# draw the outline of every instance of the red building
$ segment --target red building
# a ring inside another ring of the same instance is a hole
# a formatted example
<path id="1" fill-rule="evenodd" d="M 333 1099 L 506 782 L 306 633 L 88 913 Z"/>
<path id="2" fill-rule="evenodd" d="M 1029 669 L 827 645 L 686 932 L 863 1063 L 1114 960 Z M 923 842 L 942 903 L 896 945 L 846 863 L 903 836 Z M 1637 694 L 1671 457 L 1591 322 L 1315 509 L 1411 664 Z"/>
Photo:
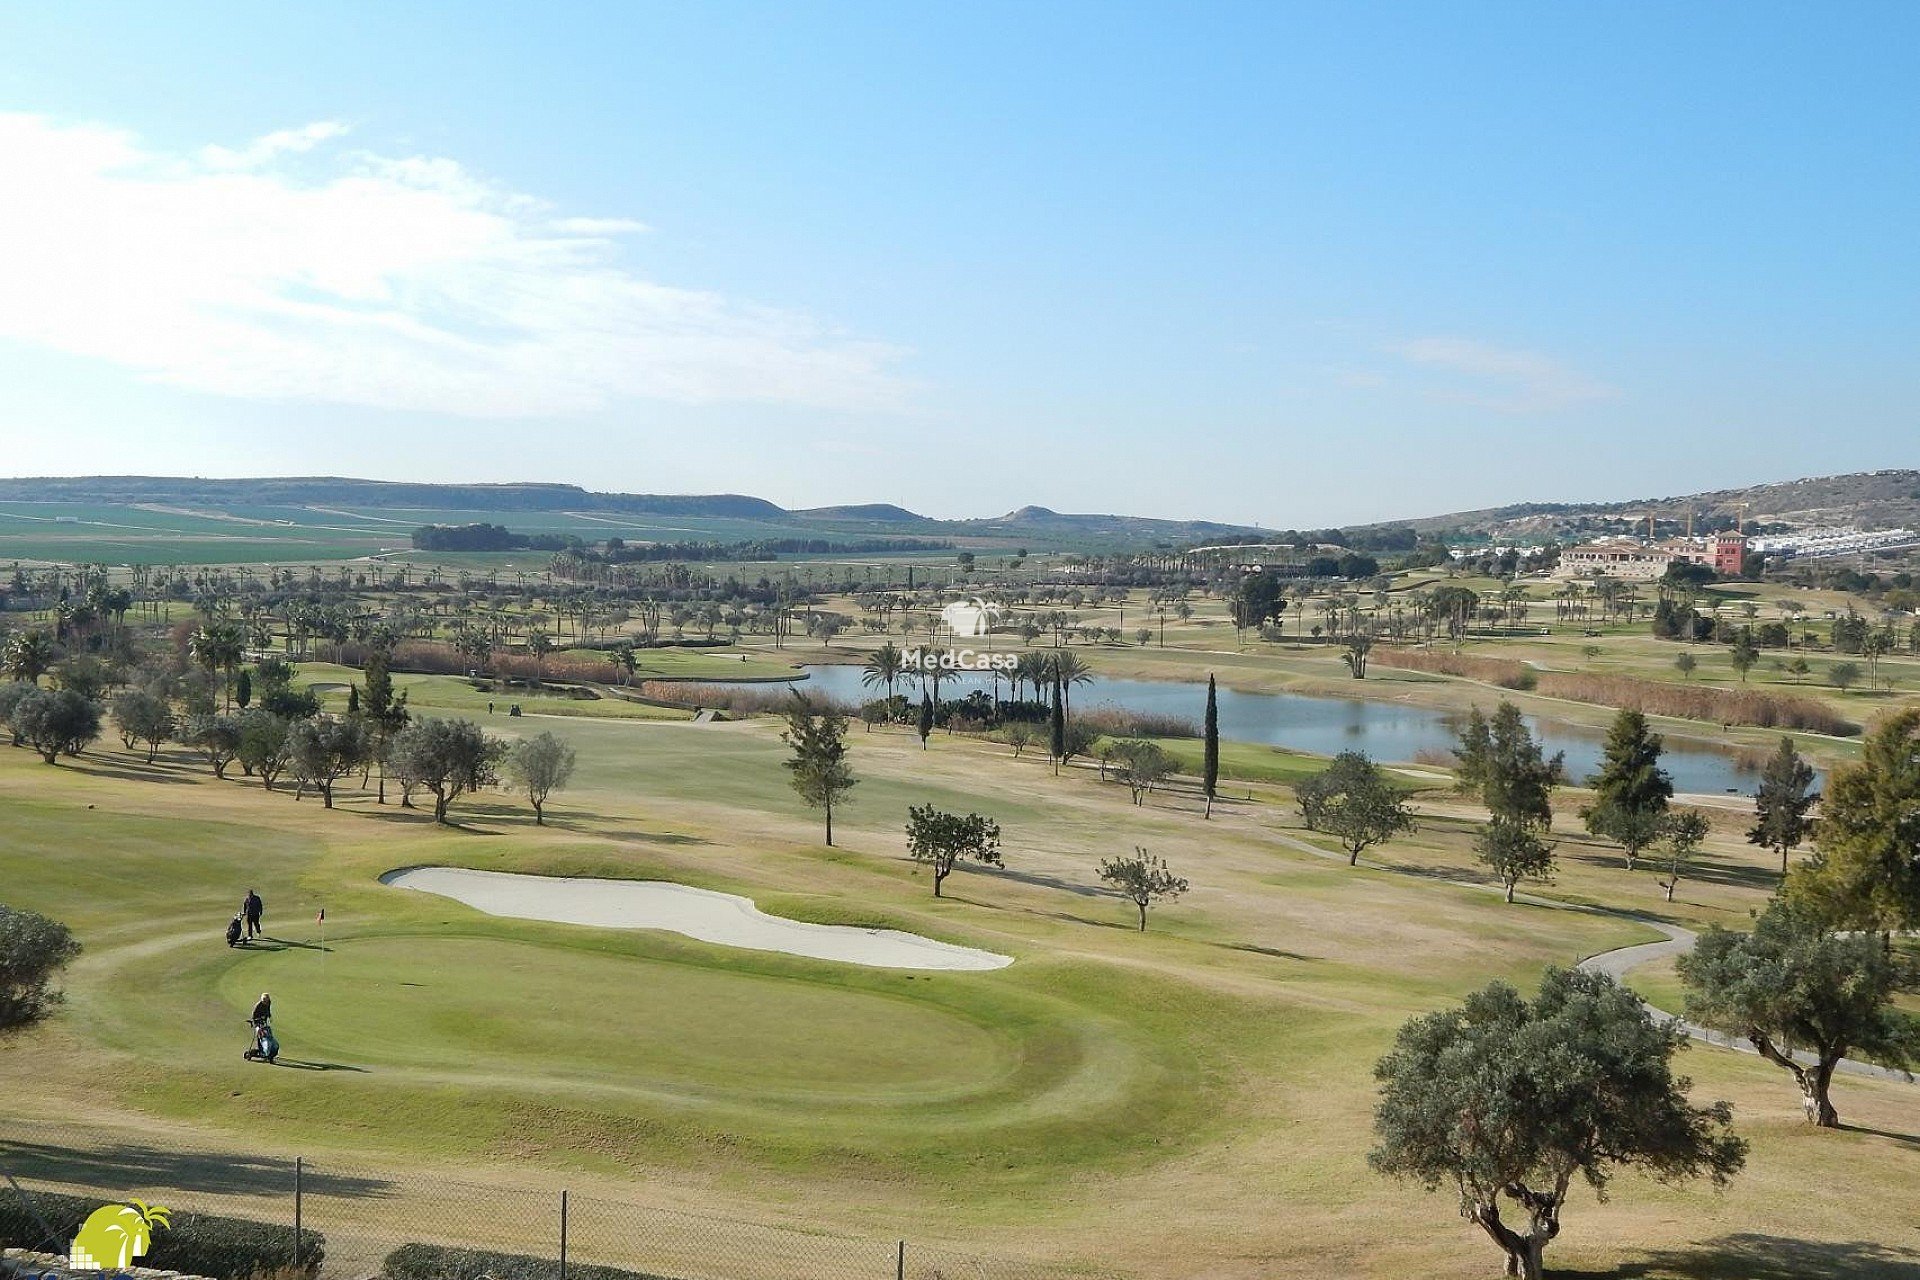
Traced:
<path id="1" fill-rule="evenodd" d="M 1716 573 L 1722 576 L 1739 576 L 1744 573 L 1747 550 L 1747 540 L 1744 535 L 1736 532 L 1715 534 L 1711 540 L 1712 566 Z"/>

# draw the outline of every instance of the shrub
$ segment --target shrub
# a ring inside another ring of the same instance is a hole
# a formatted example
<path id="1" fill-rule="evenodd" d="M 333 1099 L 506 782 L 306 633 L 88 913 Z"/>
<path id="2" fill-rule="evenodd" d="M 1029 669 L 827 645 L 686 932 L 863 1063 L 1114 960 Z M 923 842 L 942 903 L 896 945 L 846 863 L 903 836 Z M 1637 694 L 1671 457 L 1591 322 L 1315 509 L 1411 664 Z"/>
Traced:
<path id="1" fill-rule="evenodd" d="M 0 905 L 0 1031 L 38 1020 L 62 1000 L 61 994 L 50 988 L 54 975 L 79 954 L 81 947 L 64 925 L 31 911 L 20 910 Z"/>
<path id="2" fill-rule="evenodd" d="M 1768 728 L 1804 730 L 1838 736 L 1857 735 L 1861 728 L 1812 698 L 1759 690 L 1714 688 L 1700 685 L 1684 686 L 1626 676 L 1537 671 L 1515 660 L 1394 649 L 1375 651 L 1371 658 L 1375 664 L 1476 680 L 1506 688 L 1537 691 L 1543 695 L 1673 717 Z"/>
<path id="3" fill-rule="evenodd" d="M 138 1261 L 141 1266 L 222 1280 L 241 1280 L 270 1273 L 316 1277 L 324 1257 L 324 1236 L 310 1229 L 301 1231 L 296 1269 L 294 1230 L 288 1225 L 174 1210 L 170 1226 L 154 1232 L 149 1253 Z M 31 1249 L 65 1249 L 89 1214 L 104 1202 L 99 1199 L 37 1193 L 32 1196 L 32 1208 L 55 1233 L 56 1241 L 47 1242 L 34 1215 L 11 1188 L 0 1190 L 0 1244 Z"/>
<path id="4" fill-rule="evenodd" d="M 382 1280 L 561 1280 L 562 1272 L 557 1259 L 437 1246 L 417 1243 L 400 1246 L 385 1258 L 381 1273 Z M 656 1274 L 569 1262 L 565 1272 L 566 1280 L 665 1280 Z"/>
<path id="5" fill-rule="evenodd" d="M 1406 649 L 1380 649 L 1371 654 L 1371 660 L 1378 665 L 1470 679 L 1508 689 L 1532 689 L 1536 676 L 1534 670 L 1519 660 L 1481 657 Z"/>
<path id="6" fill-rule="evenodd" d="M 734 715 L 783 714 L 792 706 L 792 693 L 796 690 L 806 695 L 817 708 L 831 709 L 852 718 L 858 710 L 851 704 L 810 689 L 807 682 L 770 681 L 761 687 L 729 687 L 698 681 L 649 681 L 640 683 L 639 694 L 645 700 L 678 707 L 724 710 Z"/>
<path id="7" fill-rule="evenodd" d="M 1145 711 L 1131 711 L 1105 705 L 1073 713 L 1075 721 L 1108 738 L 1197 738 L 1201 736 L 1198 724 L 1191 719 L 1168 713 Z"/>

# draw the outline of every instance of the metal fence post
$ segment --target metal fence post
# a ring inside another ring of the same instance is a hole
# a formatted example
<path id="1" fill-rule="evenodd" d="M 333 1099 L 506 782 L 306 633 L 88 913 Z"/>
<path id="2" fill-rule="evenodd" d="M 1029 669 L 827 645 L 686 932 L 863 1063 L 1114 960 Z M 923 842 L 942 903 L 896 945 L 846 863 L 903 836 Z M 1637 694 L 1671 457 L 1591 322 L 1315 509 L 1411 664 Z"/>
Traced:
<path id="1" fill-rule="evenodd" d="M 568 1260 L 568 1240 L 569 1194 L 564 1188 L 561 1193 L 560 1212 L 559 1280 L 567 1280 Z"/>
<path id="2" fill-rule="evenodd" d="M 303 1158 L 296 1157 L 294 1171 L 294 1221 L 293 1264 L 296 1271 L 301 1267 L 303 1212 Z"/>
<path id="3" fill-rule="evenodd" d="M 896 1280 L 905 1280 L 906 1242 L 902 1239 L 897 1242 Z"/>

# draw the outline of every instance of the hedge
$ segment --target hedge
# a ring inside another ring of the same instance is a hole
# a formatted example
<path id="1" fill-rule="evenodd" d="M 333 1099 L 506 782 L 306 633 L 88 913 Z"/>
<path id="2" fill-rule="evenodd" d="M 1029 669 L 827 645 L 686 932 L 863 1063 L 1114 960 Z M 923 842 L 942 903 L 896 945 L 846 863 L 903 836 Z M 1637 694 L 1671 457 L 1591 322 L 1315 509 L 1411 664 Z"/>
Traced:
<path id="1" fill-rule="evenodd" d="M 244 1280 L 259 1273 L 294 1273 L 294 1231 L 287 1225 L 176 1210 L 170 1214 L 170 1226 L 155 1229 L 149 1253 L 136 1261 L 138 1266 L 224 1280 Z M 58 1240 L 49 1243 L 34 1216 L 10 1188 L 0 1191 L 0 1245 L 64 1253 L 86 1217 L 111 1199 L 32 1193 L 31 1206 L 55 1233 Z M 324 1236 L 306 1229 L 300 1235 L 298 1275 L 316 1276 L 324 1257 Z"/>
<path id="2" fill-rule="evenodd" d="M 562 1280 L 558 1259 L 455 1248 L 414 1243 L 402 1246 L 388 1255 L 383 1264 L 381 1280 Z M 565 1273 L 567 1280 L 669 1280 L 659 1275 L 598 1266 L 569 1263 Z"/>

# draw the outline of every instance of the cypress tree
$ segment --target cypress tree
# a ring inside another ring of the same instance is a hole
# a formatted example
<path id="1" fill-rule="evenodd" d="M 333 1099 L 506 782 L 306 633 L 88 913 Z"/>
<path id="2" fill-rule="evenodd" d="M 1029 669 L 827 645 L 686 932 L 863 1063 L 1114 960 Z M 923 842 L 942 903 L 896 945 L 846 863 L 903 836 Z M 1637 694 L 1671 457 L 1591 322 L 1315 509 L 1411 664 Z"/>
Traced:
<path id="1" fill-rule="evenodd" d="M 1204 725 L 1203 783 L 1206 800 L 1206 817 L 1210 818 L 1212 804 L 1216 796 L 1219 765 L 1219 740 L 1217 699 L 1215 677 L 1210 673 L 1208 683 Z"/>
<path id="2" fill-rule="evenodd" d="M 1061 682 L 1057 674 L 1053 681 L 1050 720 L 1049 750 L 1054 762 L 1054 768 L 1056 775 L 1066 748 L 1066 729 Z"/>
<path id="3" fill-rule="evenodd" d="M 930 695 L 923 692 L 923 698 L 918 712 L 917 730 L 923 749 L 927 749 L 927 742 L 934 728 L 935 716 L 934 708 Z"/>

